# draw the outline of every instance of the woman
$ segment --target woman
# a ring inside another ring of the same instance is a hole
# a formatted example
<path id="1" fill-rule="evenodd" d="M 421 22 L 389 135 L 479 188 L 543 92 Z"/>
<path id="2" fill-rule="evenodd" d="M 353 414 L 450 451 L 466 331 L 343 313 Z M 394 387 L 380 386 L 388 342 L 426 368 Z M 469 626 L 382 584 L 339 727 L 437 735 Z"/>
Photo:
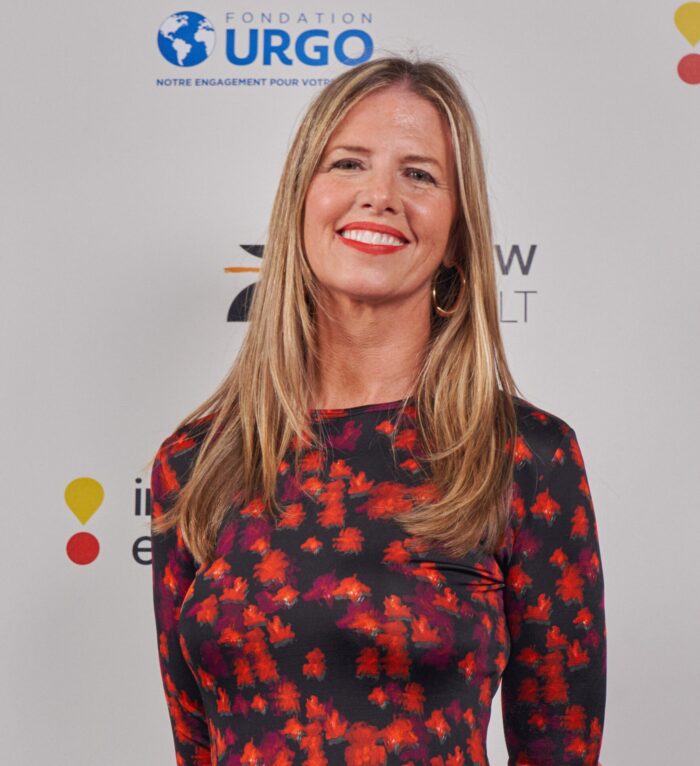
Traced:
<path id="1" fill-rule="evenodd" d="M 502 709 L 510 764 L 598 764 L 604 715 L 606 646 L 602 572 L 593 505 L 575 432 L 564 420 L 517 397 L 499 333 L 490 217 L 476 123 L 456 80 L 439 65 L 386 57 L 351 69 L 329 84 L 310 107 L 294 139 L 275 198 L 261 275 L 251 308 L 249 329 L 235 363 L 219 389 L 180 424 L 158 451 L 152 473 L 154 598 L 161 668 L 179 764 L 488 764 L 485 745 L 492 698 L 502 683 Z"/>

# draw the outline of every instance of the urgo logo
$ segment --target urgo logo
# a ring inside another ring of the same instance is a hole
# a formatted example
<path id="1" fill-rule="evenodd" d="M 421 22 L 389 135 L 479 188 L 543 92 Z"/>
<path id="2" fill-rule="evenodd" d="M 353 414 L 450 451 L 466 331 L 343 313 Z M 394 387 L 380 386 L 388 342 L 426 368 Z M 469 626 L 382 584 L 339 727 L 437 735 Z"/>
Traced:
<path id="1" fill-rule="evenodd" d="M 332 56 L 340 64 L 355 66 L 370 59 L 375 47 L 370 33 L 358 28 L 346 28 L 331 37 L 331 32 L 325 28 L 305 28 L 301 31 L 276 27 L 261 27 L 249 26 L 254 17 L 252 13 L 242 14 L 242 19 L 247 28 L 228 26 L 225 35 L 225 55 L 231 64 L 238 66 L 282 64 L 288 66 L 297 63 L 309 66 L 327 66 Z M 211 22 L 201 14 L 189 10 L 171 14 L 160 26 L 157 39 L 160 52 L 169 63 L 179 67 L 189 67 L 197 65 L 208 59 L 215 47 L 216 33 Z M 340 17 L 345 24 L 352 23 L 356 15 L 348 12 Z M 279 13 L 278 23 L 287 24 L 291 21 L 290 14 Z M 304 14 L 299 14 L 296 22 L 308 24 L 310 19 Z M 335 14 L 315 13 L 317 22 L 329 15 L 335 21 Z M 261 23 L 272 19 L 272 13 L 259 14 Z M 371 14 L 361 14 L 363 22 L 371 22 Z M 235 14 L 227 13 L 227 22 L 232 21 Z"/>

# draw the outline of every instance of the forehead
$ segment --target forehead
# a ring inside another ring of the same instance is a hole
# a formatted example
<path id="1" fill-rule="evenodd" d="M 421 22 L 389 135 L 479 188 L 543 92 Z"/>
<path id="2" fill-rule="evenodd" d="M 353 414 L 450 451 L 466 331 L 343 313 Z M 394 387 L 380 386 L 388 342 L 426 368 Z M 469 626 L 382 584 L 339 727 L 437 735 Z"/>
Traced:
<path id="1" fill-rule="evenodd" d="M 441 155 L 446 161 L 452 153 L 452 142 L 449 127 L 445 118 L 431 102 L 404 86 L 392 85 L 376 90 L 360 99 L 348 112 L 335 129 L 328 142 L 327 148 L 347 142 L 361 135 L 364 145 L 389 148 L 394 144 L 399 151 L 408 148 L 409 143 L 414 148 L 423 147 Z"/>

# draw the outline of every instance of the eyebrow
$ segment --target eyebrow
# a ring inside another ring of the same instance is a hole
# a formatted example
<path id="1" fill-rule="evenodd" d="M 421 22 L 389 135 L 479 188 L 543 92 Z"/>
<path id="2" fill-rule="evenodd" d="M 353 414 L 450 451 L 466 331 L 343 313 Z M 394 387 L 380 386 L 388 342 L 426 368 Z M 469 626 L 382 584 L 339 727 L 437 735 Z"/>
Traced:
<path id="1" fill-rule="evenodd" d="M 402 157 L 402 162 L 414 162 L 430 164 L 442 169 L 440 162 L 429 156 L 414 154 L 410 154 Z M 367 155 L 371 153 L 370 150 L 365 147 L 359 146 L 341 145 L 339 146 L 334 146 L 328 149 L 328 153 L 331 153 L 340 150 Z"/>

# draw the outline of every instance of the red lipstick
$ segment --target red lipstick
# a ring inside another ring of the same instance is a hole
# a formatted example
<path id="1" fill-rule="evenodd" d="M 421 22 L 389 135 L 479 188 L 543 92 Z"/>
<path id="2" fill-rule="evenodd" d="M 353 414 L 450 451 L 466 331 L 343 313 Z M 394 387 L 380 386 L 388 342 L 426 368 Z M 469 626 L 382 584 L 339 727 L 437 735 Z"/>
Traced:
<path id="1" fill-rule="evenodd" d="M 408 244 L 408 238 L 400 231 L 392 227 L 382 224 L 366 221 L 358 221 L 356 222 L 351 222 L 343 226 L 336 234 L 343 244 L 369 254 L 380 255 L 394 253 L 403 248 Z M 342 236 L 341 232 L 350 230 L 364 230 L 388 234 L 402 241 L 402 245 L 380 244 L 372 244 L 346 238 Z"/>

